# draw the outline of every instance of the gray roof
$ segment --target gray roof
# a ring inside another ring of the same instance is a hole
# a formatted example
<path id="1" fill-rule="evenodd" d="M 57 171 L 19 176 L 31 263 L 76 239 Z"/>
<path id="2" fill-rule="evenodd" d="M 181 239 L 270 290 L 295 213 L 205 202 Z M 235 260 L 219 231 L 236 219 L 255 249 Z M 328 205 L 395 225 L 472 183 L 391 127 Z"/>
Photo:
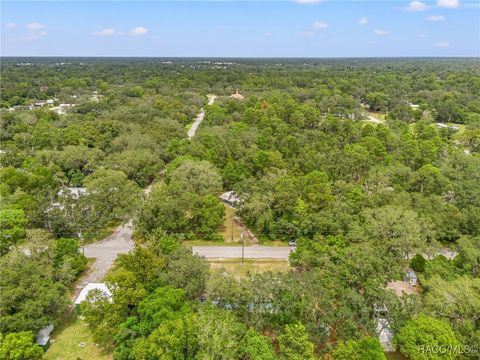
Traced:
<path id="1" fill-rule="evenodd" d="M 54 326 L 55 325 L 51 324 L 43 328 L 38 332 L 36 340 L 36 344 L 43 346 L 47 344 L 50 338 L 50 334 L 53 332 Z"/>

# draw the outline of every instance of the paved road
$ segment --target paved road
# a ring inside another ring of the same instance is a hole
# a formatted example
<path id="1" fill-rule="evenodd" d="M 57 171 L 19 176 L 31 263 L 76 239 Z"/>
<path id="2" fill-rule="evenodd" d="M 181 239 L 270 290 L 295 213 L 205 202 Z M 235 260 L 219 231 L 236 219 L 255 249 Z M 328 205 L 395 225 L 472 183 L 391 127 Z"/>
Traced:
<path id="1" fill-rule="evenodd" d="M 246 246 L 245 249 L 244 255 L 246 259 L 288 259 L 288 257 L 293 248 L 289 247 L 270 247 L 257 245 L 255 246 Z M 193 246 L 192 248 L 193 252 L 211 259 L 216 258 L 214 259 L 241 258 L 242 256 L 242 246 Z"/>
<path id="2" fill-rule="evenodd" d="M 86 258 L 95 258 L 95 261 L 90 268 L 88 273 L 84 274 L 78 283 L 76 284 L 72 298 L 75 299 L 83 288 L 89 283 L 101 282 L 104 277 L 113 264 L 119 254 L 126 253 L 133 249 L 134 245 L 132 238 L 133 229 L 131 222 L 119 226 L 110 236 L 101 241 L 84 246 L 84 250 Z"/>

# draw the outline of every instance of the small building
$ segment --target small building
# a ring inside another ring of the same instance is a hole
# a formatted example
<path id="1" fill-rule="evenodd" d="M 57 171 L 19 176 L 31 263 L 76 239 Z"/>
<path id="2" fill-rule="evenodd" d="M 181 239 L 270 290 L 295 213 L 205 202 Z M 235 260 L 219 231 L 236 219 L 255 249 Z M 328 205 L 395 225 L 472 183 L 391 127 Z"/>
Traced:
<path id="1" fill-rule="evenodd" d="M 219 198 L 226 204 L 232 207 L 238 207 L 240 204 L 240 199 L 233 191 L 229 191 L 220 195 Z"/>
<path id="2" fill-rule="evenodd" d="M 417 283 L 417 276 L 413 269 L 409 268 L 405 271 L 404 281 L 415 287 Z"/>
<path id="3" fill-rule="evenodd" d="M 85 301 L 89 293 L 94 290 L 99 290 L 103 296 L 107 298 L 109 302 L 112 302 L 112 296 L 111 292 L 108 288 L 105 283 L 88 283 L 81 291 L 76 300 L 75 301 L 75 305 L 77 313 L 80 314 L 81 311 L 80 308 L 81 303 Z"/>
<path id="4" fill-rule="evenodd" d="M 238 100 L 243 100 L 244 98 L 244 96 L 239 93 L 238 88 L 235 93 L 236 94 L 231 94 L 230 97 Z"/>
<path id="5" fill-rule="evenodd" d="M 41 329 L 40 330 L 37 335 L 36 340 L 36 344 L 42 347 L 45 352 L 50 346 L 50 342 L 51 334 L 54 330 L 54 326 L 55 325 L 51 324 Z"/>

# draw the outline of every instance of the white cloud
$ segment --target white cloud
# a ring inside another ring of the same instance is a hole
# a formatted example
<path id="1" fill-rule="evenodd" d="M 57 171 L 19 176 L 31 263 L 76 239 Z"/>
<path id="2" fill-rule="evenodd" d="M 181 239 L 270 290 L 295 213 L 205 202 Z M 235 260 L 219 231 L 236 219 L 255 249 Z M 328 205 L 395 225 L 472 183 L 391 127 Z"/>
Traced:
<path id="1" fill-rule="evenodd" d="M 293 0 L 296 2 L 300 4 L 316 4 L 321 2 L 324 0 Z"/>
<path id="2" fill-rule="evenodd" d="M 44 28 L 45 26 L 42 24 L 35 22 L 33 23 L 31 23 L 27 24 L 27 29 L 32 30 L 40 30 Z"/>
<path id="3" fill-rule="evenodd" d="M 424 3 L 416 0 L 411 2 L 410 1 L 408 8 L 407 6 L 407 10 L 412 11 L 423 11 L 427 9 L 427 5 Z"/>
<path id="4" fill-rule="evenodd" d="M 358 24 L 363 25 L 367 25 L 368 23 L 368 19 L 365 17 L 363 17 L 358 20 Z"/>
<path id="5" fill-rule="evenodd" d="M 266 31 L 265 36 L 270 37 L 274 34 L 271 32 L 267 32 Z"/>
<path id="6" fill-rule="evenodd" d="M 318 22 L 314 22 L 313 27 L 316 29 L 323 29 L 328 28 L 329 25 L 327 23 L 316 21 Z"/>
<path id="7" fill-rule="evenodd" d="M 16 28 L 16 24 L 12 22 L 7 23 L 5 24 L 5 28 L 10 29 Z"/>
<path id="8" fill-rule="evenodd" d="M 440 7 L 447 8 L 455 8 L 459 7 L 460 3 L 460 1 L 458 0 L 438 0 L 436 4 Z"/>
<path id="9" fill-rule="evenodd" d="M 435 47 L 444 48 L 446 48 L 450 46 L 450 43 L 445 41 L 443 42 L 439 42 L 435 44 Z"/>
<path id="10" fill-rule="evenodd" d="M 147 34 L 148 33 L 148 29 L 140 26 L 135 28 L 130 31 L 130 35 L 134 36 L 138 36 Z"/>
<path id="11" fill-rule="evenodd" d="M 25 40 L 30 41 L 38 39 L 41 37 L 47 36 L 49 34 L 45 31 L 34 31 L 32 32 L 23 38 Z"/>
<path id="12" fill-rule="evenodd" d="M 373 32 L 374 34 L 379 36 L 383 36 L 388 34 L 388 32 L 383 30 L 374 30 Z"/>
<path id="13" fill-rule="evenodd" d="M 108 36 L 115 35 L 116 33 L 115 29 L 109 28 L 92 33 L 95 35 L 102 36 Z"/>
<path id="14" fill-rule="evenodd" d="M 301 32 L 297 35 L 304 37 L 309 37 L 314 35 L 316 33 L 312 31 L 304 31 L 302 32 Z"/>
<path id="15" fill-rule="evenodd" d="M 447 19 L 444 16 L 440 15 L 433 15 L 428 17 L 427 16 L 426 20 L 434 22 L 439 22 L 444 21 Z"/>

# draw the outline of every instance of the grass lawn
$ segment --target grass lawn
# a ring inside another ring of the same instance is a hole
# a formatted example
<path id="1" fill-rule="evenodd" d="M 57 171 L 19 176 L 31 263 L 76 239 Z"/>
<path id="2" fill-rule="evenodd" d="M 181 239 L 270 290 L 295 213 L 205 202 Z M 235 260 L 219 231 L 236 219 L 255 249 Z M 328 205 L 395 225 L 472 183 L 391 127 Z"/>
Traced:
<path id="1" fill-rule="evenodd" d="M 238 278 L 245 277 L 249 273 L 260 273 L 269 271 L 276 272 L 285 272 L 291 269 L 291 268 L 287 260 L 246 260 L 242 262 L 236 259 L 231 260 L 217 261 L 210 261 L 211 266 L 211 270 L 215 271 L 219 270 L 227 272 L 232 274 Z"/>
<path id="2" fill-rule="evenodd" d="M 47 360 L 108 360 L 112 359 L 112 354 L 102 354 L 102 353 L 99 347 L 95 346 L 90 333 L 85 323 L 80 318 L 74 318 L 71 322 L 66 325 L 63 329 L 59 329 L 58 333 L 55 332 L 51 342 L 51 346 L 45 354 L 43 358 Z M 80 342 L 85 342 L 85 347 L 79 347 Z"/>

